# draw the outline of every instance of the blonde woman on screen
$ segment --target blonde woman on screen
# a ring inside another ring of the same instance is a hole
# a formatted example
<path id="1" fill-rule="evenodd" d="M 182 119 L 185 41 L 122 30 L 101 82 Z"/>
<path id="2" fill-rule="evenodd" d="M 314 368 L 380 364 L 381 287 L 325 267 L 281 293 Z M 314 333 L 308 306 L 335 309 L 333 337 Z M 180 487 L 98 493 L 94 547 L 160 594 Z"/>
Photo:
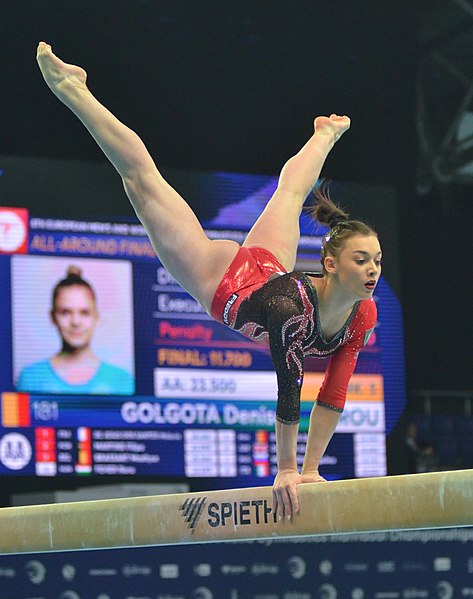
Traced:
<path id="1" fill-rule="evenodd" d="M 134 381 L 130 374 L 121 368 L 104 362 L 96 355 L 91 346 L 92 339 L 99 319 L 95 293 L 89 282 L 82 278 L 81 270 L 75 266 L 69 266 L 66 277 L 57 283 L 53 290 L 50 317 L 59 335 L 61 342 L 61 349 L 52 357 L 25 367 L 20 374 L 17 387 L 20 391 L 39 393 L 72 394 L 108 394 L 131 395 L 134 391 Z"/>

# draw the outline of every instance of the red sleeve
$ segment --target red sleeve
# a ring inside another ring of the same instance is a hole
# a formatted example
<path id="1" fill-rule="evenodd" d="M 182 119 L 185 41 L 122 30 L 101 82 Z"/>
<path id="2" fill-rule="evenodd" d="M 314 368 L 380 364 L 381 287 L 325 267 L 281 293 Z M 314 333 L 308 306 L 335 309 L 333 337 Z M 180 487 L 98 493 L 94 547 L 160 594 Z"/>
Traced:
<path id="1" fill-rule="evenodd" d="M 361 302 L 357 313 L 350 327 L 349 339 L 333 354 L 326 371 L 324 381 L 320 389 L 317 399 L 318 404 L 341 413 L 345 405 L 348 385 L 355 368 L 359 352 L 366 344 L 375 326 L 377 319 L 377 310 L 374 300 L 365 300 Z"/>

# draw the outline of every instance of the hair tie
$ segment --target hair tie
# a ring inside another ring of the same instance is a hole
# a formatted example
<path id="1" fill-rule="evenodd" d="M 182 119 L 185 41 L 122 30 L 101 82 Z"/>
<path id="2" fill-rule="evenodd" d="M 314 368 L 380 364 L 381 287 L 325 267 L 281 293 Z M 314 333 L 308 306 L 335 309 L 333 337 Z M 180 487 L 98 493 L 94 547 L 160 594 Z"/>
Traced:
<path id="1" fill-rule="evenodd" d="M 345 216 L 340 215 L 336 215 L 330 222 L 330 228 L 332 229 L 337 226 L 348 221 L 349 219 Z"/>

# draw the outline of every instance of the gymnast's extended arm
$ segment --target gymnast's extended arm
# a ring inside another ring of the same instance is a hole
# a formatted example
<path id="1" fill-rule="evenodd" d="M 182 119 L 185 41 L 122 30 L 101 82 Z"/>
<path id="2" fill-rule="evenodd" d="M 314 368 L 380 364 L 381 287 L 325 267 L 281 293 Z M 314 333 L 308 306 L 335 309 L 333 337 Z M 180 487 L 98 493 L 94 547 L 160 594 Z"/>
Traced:
<path id="1" fill-rule="evenodd" d="M 290 518 L 299 511 L 299 501 L 296 486 L 306 482 L 317 482 L 319 475 L 299 473 L 297 461 L 297 442 L 300 414 L 300 396 L 303 378 L 303 329 L 296 326 L 296 331 L 286 326 L 298 311 L 298 305 L 290 298 L 278 295 L 267 307 L 267 325 L 272 359 L 278 382 L 278 396 L 276 414 L 276 446 L 278 471 L 273 486 L 273 511 L 277 513 L 279 519 Z"/>

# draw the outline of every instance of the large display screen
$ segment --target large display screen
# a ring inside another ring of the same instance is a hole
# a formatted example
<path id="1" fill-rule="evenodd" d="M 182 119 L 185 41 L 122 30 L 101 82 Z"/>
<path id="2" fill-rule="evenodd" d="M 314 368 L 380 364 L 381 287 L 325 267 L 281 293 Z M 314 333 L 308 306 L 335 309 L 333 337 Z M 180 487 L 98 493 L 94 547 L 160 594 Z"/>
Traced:
<path id="1" fill-rule="evenodd" d="M 90 475 L 138 475 L 213 478 L 213 486 L 270 484 L 276 472 L 274 424 L 277 386 L 269 350 L 212 320 L 197 302 L 183 290 L 159 262 L 142 226 L 136 222 L 79 220 L 39 217 L 22 208 L 0 208 L 0 379 L 1 403 L 0 442 L 0 475 L 23 475 L 44 477 Z M 327 479 L 386 475 L 386 435 L 404 407 L 402 324 L 399 303 L 386 280 L 381 279 L 375 295 L 380 321 L 360 357 L 349 387 L 346 408 L 320 467 Z M 221 209 L 216 217 L 204 224 L 209 238 L 231 238 L 241 243 L 272 190 L 268 184 L 258 197 L 247 197 Z M 303 460 L 311 407 L 324 377 L 327 360 L 306 360 L 298 450 L 298 462 Z M 320 248 L 322 231 L 303 220 L 296 270 L 320 271 Z M 57 359 L 65 338 L 87 335 L 93 354 L 78 362 Z M 90 287 L 52 296 L 68 272 L 79 273 Z M 82 326 L 74 330 L 73 317 L 82 318 Z"/>

